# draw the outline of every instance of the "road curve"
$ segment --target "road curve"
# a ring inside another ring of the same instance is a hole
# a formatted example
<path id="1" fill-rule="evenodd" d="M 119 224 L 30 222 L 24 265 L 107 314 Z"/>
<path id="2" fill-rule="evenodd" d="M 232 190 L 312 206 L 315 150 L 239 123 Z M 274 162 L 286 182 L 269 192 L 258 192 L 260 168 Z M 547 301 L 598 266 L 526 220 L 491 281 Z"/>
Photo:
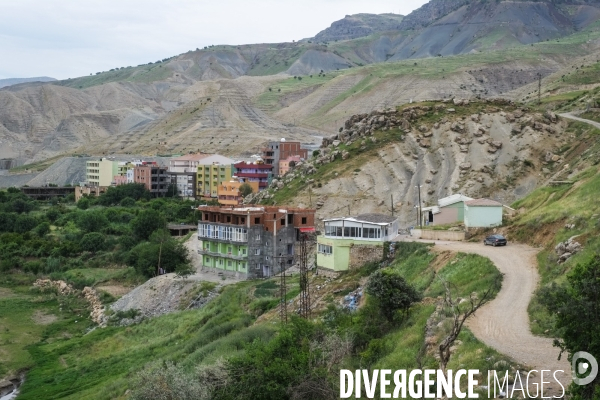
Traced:
<path id="1" fill-rule="evenodd" d="M 572 113 L 564 113 L 558 115 L 564 118 L 573 120 L 585 123 L 595 127 L 595 128 L 600 129 L 600 123 L 590 120 L 581 118 L 576 116 Z"/>
<path id="2" fill-rule="evenodd" d="M 531 369 L 564 370 L 565 374 L 556 374 L 564 385 L 571 382 L 571 369 L 565 355 L 558 361 L 559 349 L 552 345 L 552 339 L 535 336 L 531 333 L 527 308 L 539 281 L 536 258 L 537 250 L 524 244 L 512 244 L 502 247 L 485 246 L 481 243 L 435 241 L 435 249 L 441 251 L 447 250 L 455 252 L 473 253 L 489 258 L 504 275 L 502 287 L 495 299 L 484 306 L 472 317 L 467 321 L 467 325 L 479 340 Z"/>

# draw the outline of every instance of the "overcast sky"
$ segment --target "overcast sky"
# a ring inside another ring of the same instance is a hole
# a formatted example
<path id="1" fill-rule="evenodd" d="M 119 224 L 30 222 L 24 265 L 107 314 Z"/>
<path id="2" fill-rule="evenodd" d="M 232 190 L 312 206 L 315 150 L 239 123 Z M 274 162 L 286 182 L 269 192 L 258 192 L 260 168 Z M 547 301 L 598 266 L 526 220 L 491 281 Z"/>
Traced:
<path id="1" fill-rule="evenodd" d="M 424 4 L 429 0 L 309 0 L 299 1 L 277 0 L 89 0 L 0 0 L 0 78 L 47 76 L 63 79 L 85 75 L 114 68 L 151 62 L 209 45 L 225 44 L 272 43 L 296 40 L 313 36 L 347 14 L 364 13 L 400 13 L 405 15 Z"/>

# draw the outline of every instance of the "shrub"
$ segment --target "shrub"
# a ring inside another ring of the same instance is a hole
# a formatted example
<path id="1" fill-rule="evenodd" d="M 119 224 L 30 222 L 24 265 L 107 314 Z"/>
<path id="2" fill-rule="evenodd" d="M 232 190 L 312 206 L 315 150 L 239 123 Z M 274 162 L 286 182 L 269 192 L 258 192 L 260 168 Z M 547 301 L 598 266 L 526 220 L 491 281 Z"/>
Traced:
<path id="1" fill-rule="evenodd" d="M 105 245 L 105 237 L 102 233 L 93 232 L 92 233 L 88 233 L 83 236 L 79 244 L 82 250 L 91 252 L 95 253 L 103 249 Z"/>

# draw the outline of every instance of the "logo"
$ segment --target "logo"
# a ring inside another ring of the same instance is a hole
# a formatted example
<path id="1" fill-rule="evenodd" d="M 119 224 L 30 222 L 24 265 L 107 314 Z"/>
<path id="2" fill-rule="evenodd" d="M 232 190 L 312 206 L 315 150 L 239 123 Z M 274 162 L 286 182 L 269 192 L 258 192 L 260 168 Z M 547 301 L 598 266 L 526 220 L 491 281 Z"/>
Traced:
<path id="1" fill-rule="evenodd" d="M 582 386 L 591 383 L 596 377 L 598 373 L 598 364 L 595 358 L 589 353 L 582 351 L 574 353 L 572 359 L 573 382 L 578 385 Z"/>

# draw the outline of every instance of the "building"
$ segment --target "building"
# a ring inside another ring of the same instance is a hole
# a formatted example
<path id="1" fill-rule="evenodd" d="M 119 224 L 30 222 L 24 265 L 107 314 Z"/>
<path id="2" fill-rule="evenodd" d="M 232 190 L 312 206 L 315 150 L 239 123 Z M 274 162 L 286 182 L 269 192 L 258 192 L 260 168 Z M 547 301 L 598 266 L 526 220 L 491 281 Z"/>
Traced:
<path id="1" fill-rule="evenodd" d="M 464 222 L 466 228 L 482 228 L 494 227 L 502 225 L 503 219 L 503 205 L 500 203 L 493 200 L 481 198 L 483 199 L 476 199 L 464 202 Z"/>
<path id="2" fill-rule="evenodd" d="M 314 231 L 314 220 L 315 210 L 284 207 L 253 207 L 198 207 L 202 214 L 198 226 L 198 252 L 202 257 L 202 265 L 204 269 L 219 271 L 249 279 L 270 277 L 293 265 L 295 246 L 302 232 Z"/>
<path id="3" fill-rule="evenodd" d="M 190 154 L 170 159 L 169 162 L 169 172 L 178 173 L 186 173 L 191 172 L 196 173 L 201 160 L 210 156 L 212 154 L 204 153 L 197 153 L 195 154 Z"/>
<path id="4" fill-rule="evenodd" d="M 436 206 L 422 208 L 422 225 L 441 225 L 450 224 L 458 222 L 464 222 L 464 209 L 465 211 L 464 203 L 473 199 L 458 193 L 438 200 L 438 205 Z"/>
<path id="5" fill-rule="evenodd" d="M 86 162 L 86 181 L 89 186 L 111 186 L 114 176 L 118 175 L 118 164 L 116 161 L 105 158 L 98 160 L 91 160 Z"/>
<path id="6" fill-rule="evenodd" d="M 297 155 L 295 156 L 291 156 L 285 159 L 280 160 L 279 165 L 279 176 L 283 176 L 284 175 L 296 164 L 301 161 L 301 157 Z M 291 167 L 290 163 L 292 163 Z"/>
<path id="7" fill-rule="evenodd" d="M 262 157 L 265 164 L 274 166 L 273 173 L 277 177 L 279 173 L 279 164 L 281 160 L 285 160 L 293 156 L 298 156 L 302 159 L 306 160 L 308 157 L 308 150 L 301 148 L 301 142 L 289 142 L 284 139 L 280 141 L 269 142 L 266 147 L 262 151 Z"/>
<path id="8" fill-rule="evenodd" d="M 252 163 L 245 162 L 236 163 L 234 166 L 236 170 L 235 176 L 242 182 L 257 182 L 259 186 L 259 190 L 263 190 L 269 186 L 273 176 L 273 165 L 265 164 L 262 160 L 258 160 Z"/>
<path id="9" fill-rule="evenodd" d="M 220 184 L 217 191 L 219 204 L 225 206 L 237 206 L 242 204 L 243 197 L 241 195 L 239 189 L 241 185 L 246 184 L 243 182 L 241 182 L 234 177 L 228 182 L 224 182 Z M 259 190 L 259 182 L 246 182 L 252 189 L 253 193 L 257 193 Z"/>
<path id="10" fill-rule="evenodd" d="M 65 197 L 76 192 L 74 187 L 66 187 L 46 186 L 43 187 L 25 187 L 21 188 L 21 192 L 27 196 L 34 199 L 39 200 L 47 200 L 59 197 Z"/>
<path id="11" fill-rule="evenodd" d="M 363 214 L 355 217 L 335 218 L 324 220 L 324 235 L 317 236 L 317 267 L 338 271 L 343 271 L 359 267 L 369 261 L 383 259 L 383 247 L 385 242 L 394 239 L 398 234 L 399 219 L 395 217 L 379 214 Z"/>
<path id="12" fill-rule="evenodd" d="M 166 168 L 158 165 L 154 162 L 147 162 L 142 165 L 134 167 L 134 182 L 144 184 L 147 190 L 152 194 L 156 196 L 165 196 L 171 183 L 171 177 Z"/>
<path id="13" fill-rule="evenodd" d="M 113 177 L 113 182 L 111 183 L 115 186 L 124 185 L 128 183 L 127 175 L 122 175 L 124 176 L 118 175 L 117 175 Z"/>
<path id="14" fill-rule="evenodd" d="M 108 187 L 102 186 L 75 186 L 75 201 L 77 202 L 84 196 L 99 196 L 104 193 L 105 193 Z"/>
<path id="15" fill-rule="evenodd" d="M 198 197 L 211 198 L 218 198 L 218 188 L 221 183 L 230 181 L 233 175 L 235 175 L 234 160 L 217 154 L 203 158 L 198 161 L 197 172 L 197 179 L 196 194 Z"/>
<path id="16" fill-rule="evenodd" d="M 196 194 L 197 180 L 197 172 L 169 172 L 173 182 L 176 186 L 178 195 L 183 198 L 191 199 L 195 198 Z"/>

